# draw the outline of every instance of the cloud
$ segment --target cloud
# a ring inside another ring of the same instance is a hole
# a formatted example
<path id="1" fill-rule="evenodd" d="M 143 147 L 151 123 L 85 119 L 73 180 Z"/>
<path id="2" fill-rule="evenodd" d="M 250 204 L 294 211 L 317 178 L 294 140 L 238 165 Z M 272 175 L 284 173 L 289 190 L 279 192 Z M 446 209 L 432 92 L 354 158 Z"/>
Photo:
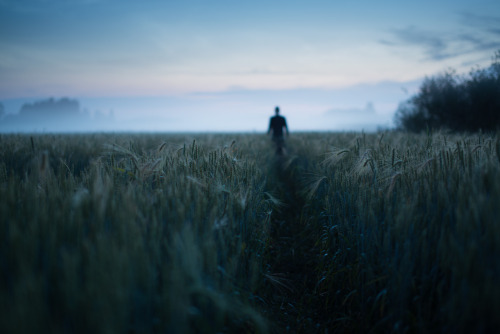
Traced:
<path id="1" fill-rule="evenodd" d="M 460 13 L 459 25 L 458 28 L 452 31 L 435 31 L 425 30 L 415 26 L 410 26 L 403 28 L 392 29 L 390 32 L 392 36 L 388 39 L 379 40 L 381 44 L 393 47 L 399 47 L 414 46 L 423 49 L 424 61 L 440 61 L 464 55 L 473 54 L 479 52 L 486 52 L 491 53 L 500 47 L 500 17 L 479 15 L 468 13 Z"/>
<path id="2" fill-rule="evenodd" d="M 481 50 L 490 51 L 490 50 L 500 48 L 500 17 L 478 15 L 464 12 L 460 14 L 462 24 L 474 30 L 472 33 L 467 33 L 459 35 L 462 40 L 469 42 L 470 46 L 477 50 Z"/>
<path id="3" fill-rule="evenodd" d="M 495 33 L 500 34 L 500 29 L 498 28 L 500 25 L 500 17 L 491 16 L 485 15 L 478 15 L 473 13 L 467 12 L 462 12 L 458 15 L 460 15 L 460 20 L 462 24 L 469 26 L 473 26 L 478 27 L 484 30 L 491 31 Z"/>
<path id="4" fill-rule="evenodd" d="M 397 41 L 393 45 L 414 45 L 423 47 L 428 58 L 435 60 L 440 60 L 451 57 L 446 51 L 448 48 L 449 42 L 445 36 L 440 36 L 428 31 L 424 31 L 412 26 L 401 29 L 394 29 L 392 33 Z"/>
<path id="5" fill-rule="evenodd" d="M 409 27 L 398 29 L 393 29 L 391 32 L 393 36 L 393 40 L 381 40 L 380 43 L 388 46 L 397 47 L 415 46 L 423 49 L 424 61 L 440 61 L 456 57 L 462 54 L 470 53 L 470 47 L 465 49 L 464 48 L 456 47 L 456 44 L 478 44 L 483 41 L 472 41 L 472 35 L 467 34 L 457 35 L 453 33 L 441 33 L 423 30 L 414 26 L 409 26 Z"/>

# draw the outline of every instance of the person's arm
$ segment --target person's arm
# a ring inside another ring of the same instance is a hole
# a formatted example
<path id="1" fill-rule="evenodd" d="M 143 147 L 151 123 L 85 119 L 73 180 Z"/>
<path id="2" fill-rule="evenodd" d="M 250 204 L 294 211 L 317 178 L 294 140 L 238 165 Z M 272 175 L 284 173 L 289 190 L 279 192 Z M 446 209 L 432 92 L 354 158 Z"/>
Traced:
<path id="1" fill-rule="evenodd" d="M 272 118 L 271 118 L 269 123 L 269 127 L 267 133 L 268 134 L 270 134 L 272 129 Z"/>
<path id="2" fill-rule="evenodd" d="M 284 127 L 287 138 L 289 135 L 289 131 L 287 126 L 286 119 L 284 119 Z"/>

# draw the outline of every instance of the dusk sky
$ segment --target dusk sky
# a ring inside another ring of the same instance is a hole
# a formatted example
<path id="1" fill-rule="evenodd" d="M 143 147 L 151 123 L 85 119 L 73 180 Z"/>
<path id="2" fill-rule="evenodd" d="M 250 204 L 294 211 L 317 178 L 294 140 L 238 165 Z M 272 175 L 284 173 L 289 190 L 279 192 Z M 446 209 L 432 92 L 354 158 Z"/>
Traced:
<path id="1" fill-rule="evenodd" d="M 83 110 L 112 112 L 121 130 L 264 131 L 275 106 L 279 105 L 292 130 L 355 130 L 373 128 L 377 125 L 389 126 L 398 104 L 417 91 L 421 79 L 451 68 L 465 73 L 475 66 L 488 67 L 495 52 L 500 49 L 500 0 L 394 1 L 259 1 L 61 0 L 0 0 L 0 100 L 7 113 L 16 113 L 24 102 L 49 98 L 68 97 L 78 99 Z"/>

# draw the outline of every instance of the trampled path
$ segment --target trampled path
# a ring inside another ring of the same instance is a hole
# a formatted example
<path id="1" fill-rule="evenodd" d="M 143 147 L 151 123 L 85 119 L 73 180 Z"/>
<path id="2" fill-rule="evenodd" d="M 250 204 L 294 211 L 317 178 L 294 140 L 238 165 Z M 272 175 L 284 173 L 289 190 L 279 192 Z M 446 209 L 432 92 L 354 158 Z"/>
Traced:
<path id="1" fill-rule="evenodd" d="M 299 157 L 294 158 L 293 163 L 287 163 L 289 158 L 277 156 L 270 172 L 270 191 L 283 201 L 283 205 L 272 213 L 272 238 L 269 257 L 267 278 L 271 288 L 267 298 L 269 310 L 269 319 L 272 323 L 270 332 L 277 333 L 307 333 L 324 332 L 325 324 L 325 315 L 320 306 L 319 297 L 314 292 L 318 279 L 316 262 L 318 258 L 317 241 L 312 232 L 308 217 L 305 196 L 301 190 L 301 183 L 304 178 L 305 170 L 304 166 L 306 162 Z"/>

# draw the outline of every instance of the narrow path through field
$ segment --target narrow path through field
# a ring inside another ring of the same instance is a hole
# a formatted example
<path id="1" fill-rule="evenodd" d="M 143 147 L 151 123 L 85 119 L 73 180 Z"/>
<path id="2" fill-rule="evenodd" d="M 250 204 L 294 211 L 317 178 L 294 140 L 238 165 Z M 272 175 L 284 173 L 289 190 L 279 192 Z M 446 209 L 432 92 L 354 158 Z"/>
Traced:
<path id="1" fill-rule="evenodd" d="M 304 194 L 301 190 L 301 183 L 304 177 L 306 162 L 299 157 L 295 158 L 291 164 L 287 164 L 287 158 L 277 157 L 272 168 L 270 178 L 271 191 L 283 202 L 283 206 L 272 214 L 272 239 L 269 260 L 269 276 L 267 277 L 273 288 L 268 299 L 270 303 L 270 319 L 273 323 L 272 332 L 312 333 L 321 331 L 323 316 L 318 299 L 314 291 L 317 280 L 317 275 L 315 271 L 318 252 L 316 248 L 317 242 L 313 236 L 307 212 L 307 205 Z"/>

